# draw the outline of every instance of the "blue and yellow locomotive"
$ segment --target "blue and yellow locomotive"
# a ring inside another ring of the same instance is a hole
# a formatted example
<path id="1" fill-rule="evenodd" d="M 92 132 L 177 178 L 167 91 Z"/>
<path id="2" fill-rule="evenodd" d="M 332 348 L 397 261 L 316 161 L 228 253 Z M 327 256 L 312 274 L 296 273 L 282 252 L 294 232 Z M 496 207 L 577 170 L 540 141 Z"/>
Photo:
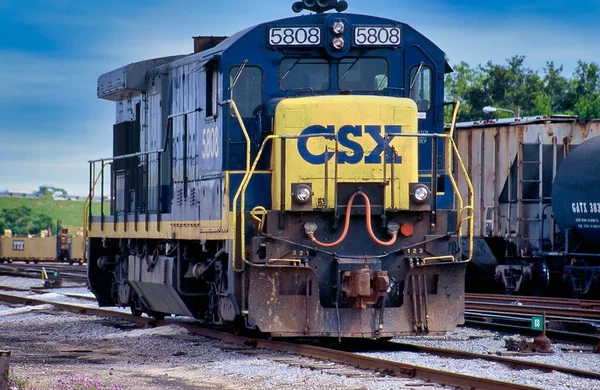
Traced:
<path id="1" fill-rule="evenodd" d="M 136 62 L 99 77 L 97 96 L 117 103 L 113 157 L 90 161 L 90 188 L 103 193 L 110 181 L 111 207 L 87 218 L 89 283 L 101 306 L 130 306 L 134 313 L 163 317 L 171 314 L 192 316 L 211 324 L 230 324 L 239 329 L 257 329 L 275 336 L 389 337 L 402 334 L 442 333 L 463 322 L 465 267 L 470 255 L 472 201 L 457 194 L 458 185 L 469 179 L 456 174 L 464 171 L 450 135 L 443 132 L 444 74 L 450 70 L 440 49 L 408 25 L 388 19 L 343 13 L 348 3 L 335 0 L 306 0 L 293 4 L 293 11 L 309 10 L 315 13 L 259 24 L 228 37 L 195 37 L 195 54 Z"/>

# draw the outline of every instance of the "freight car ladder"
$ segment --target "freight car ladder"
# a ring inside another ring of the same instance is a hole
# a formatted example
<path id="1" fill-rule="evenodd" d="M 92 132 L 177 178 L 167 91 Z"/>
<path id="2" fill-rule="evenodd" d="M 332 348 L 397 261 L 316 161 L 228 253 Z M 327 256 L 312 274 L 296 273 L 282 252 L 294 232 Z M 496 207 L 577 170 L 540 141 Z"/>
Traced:
<path id="1" fill-rule="evenodd" d="M 531 231 L 540 232 L 543 217 L 543 166 L 542 162 L 543 152 L 542 143 L 538 136 L 537 143 L 527 145 L 537 145 L 537 157 L 533 160 L 525 160 L 526 155 L 524 150 L 525 144 L 521 141 L 519 145 L 517 158 L 518 164 L 518 178 L 517 197 L 516 201 L 517 205 L 517 229 L 516 234 L 524 246 L 530 247 L 532 241 L 538 241 L 538 246 L 541 250 L 541 237 L 531 237 Z M 538 185 L 537 197 L 531 197 L 532 191 L 525 191 L 525 187 L 531 188 L 531 185 Z M 537 204 L 537 209 L 536 216 L 532 217 L 534 207 L 527 208 L 528 212 L 526 216 L 524 210 L 525 204 Z M 527 169 L 527 178 L 525 178 L 525 166 L 537 166 L 537 169 Z M 524 197 L 529 194 L 529 198 Z M 523 249 L 521 244 L 519 249 Z"/>

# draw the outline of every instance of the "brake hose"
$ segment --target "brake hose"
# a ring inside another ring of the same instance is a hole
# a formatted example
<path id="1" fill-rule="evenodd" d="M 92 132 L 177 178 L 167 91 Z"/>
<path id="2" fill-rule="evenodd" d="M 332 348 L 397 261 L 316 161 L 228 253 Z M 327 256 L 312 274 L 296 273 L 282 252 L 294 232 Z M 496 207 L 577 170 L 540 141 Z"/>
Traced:
<path id="1" fill-rule="evenodd" d="M 367 231 L 372 240 L 376 243 L 383 246 L 391 246 L 396 242 L 397 236 L 397 232 L 392 232 L 392 238 L 388 241 L 382 241 L 377 238 L 372 230 L 371 221 L 371 205 L 368 196 L 360 190 L 352 195 L 348 202 L 346 209 L 346 213 L 344 225 L 344 228 L 340 237 L 336 241 L 329 243 L 325 243 L 321 242 L 314 237 L 314 232 L 307 232 L 307 234 L 313 243 L 319 246 L 329 248 L 339 245 L 345 238 L 348 232 L 351 212 L 351 207 L 357 194 L 361 194 L 365 202 L 366 210 L 366 219 Z"/>

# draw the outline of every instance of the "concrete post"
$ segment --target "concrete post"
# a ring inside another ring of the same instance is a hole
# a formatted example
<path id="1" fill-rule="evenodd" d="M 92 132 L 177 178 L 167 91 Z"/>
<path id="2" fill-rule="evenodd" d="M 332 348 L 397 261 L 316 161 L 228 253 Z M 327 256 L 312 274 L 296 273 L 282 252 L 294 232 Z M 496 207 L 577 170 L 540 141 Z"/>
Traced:
<path id="1" fill-rule="evenodd" d="M 8 388 L 9 369 L 10 359 L 10 351 L 4 351 L 0 350 L 0 390 L 7 390 Z"/>

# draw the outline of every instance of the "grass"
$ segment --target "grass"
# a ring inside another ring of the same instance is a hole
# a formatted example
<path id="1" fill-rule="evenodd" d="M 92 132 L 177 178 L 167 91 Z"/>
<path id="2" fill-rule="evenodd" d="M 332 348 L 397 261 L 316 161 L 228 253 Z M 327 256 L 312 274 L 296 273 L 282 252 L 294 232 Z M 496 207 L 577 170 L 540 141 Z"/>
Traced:
<path id="1" fill-rule="evenodd" d="M 117 385 L 113 385 L 107 386 L 98 381 L 85 377 L 78 377 L 70 376 L 61 379 L 50 389 L 55 390 L 123 390 L 121 386 Z M 28 383 L 15 377 L 12 373 L 9 378 L 8 390 L 40 390 L 37 388 L 30 387 Z"/>
<path id="2" fill-rule="evenodd" d="M 22 198 L 0 197 L 0 211 L 4 209 L 11 209 L 18 208 L 22 206 L 26 206 L 31 208 L 34 214 L 43 214 L 48 216 L 52 219 L 53 224 L 60 220 L 63 227 L 70 228 L 75 228 L 83 226 L 83 211 L 84 201 L 70 200 L 55 200 L 49 195 L 44 198 Z M 100 202 L 92 202 L 92 211 L 95 215 L 99 215 L 100 206 Z M 105 201 L 105 214 L 109 204 Z"/>

